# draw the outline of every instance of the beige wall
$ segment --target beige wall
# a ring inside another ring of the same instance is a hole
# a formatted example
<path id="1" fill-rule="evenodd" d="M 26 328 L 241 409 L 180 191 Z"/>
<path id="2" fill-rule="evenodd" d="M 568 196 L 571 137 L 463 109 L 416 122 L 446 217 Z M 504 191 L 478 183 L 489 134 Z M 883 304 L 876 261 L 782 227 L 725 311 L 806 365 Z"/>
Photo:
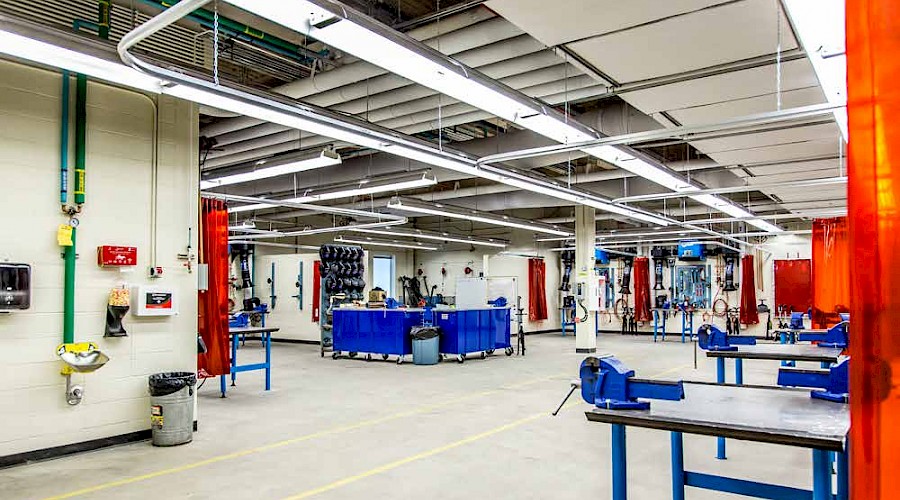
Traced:
<path id="1" fill-rule="evenodd" d="M 29 263 L 33 268 L 33 304 L 29 310 L 0 316 L 0 337 L 4 353 L 0 371 L 0 406 L 3 410 L 3 424 L 0 428 L 0 456 L 149 429 L 147 375 L 165 370 L 196 371 L 196 274 L 190 274 L 176 255 L 185 252 L 190 228 L 193 249 L 197 250 L 197 113 L 195 105 L 165 97 L 159 99 L 158 265 L 165 267 L 164 277 L 152 283 L 172 287 L 180 294 L 179 316 L 144 320 L 128 314 L 124 320 L 128 338 L 103 338 L 106 302 L 110 289 L 120 285 L 150 284 L 146 271 L 150 264 L 151 232 L 151 163 L 154 112 L 151 101 L 143 95 L 94 82 L 88 84 L 86 202 L 78 230 L 75 341 L 95 341 L 112 360 L 94 374 L 72 376 L 86 388 L 82 404 L 72 407 L 65 402 L 65 384 L 55 352 L 62 339 L 63 263 L 56 241 L 56 226 L 66 222 L 59 205 L 60 73 L 0 61 L 0 169 L 4 191 L 0 199 L 0 218 L 5 235 L 0 242 L 0 260 Z M 139 266 L 126 272 L 96 266 L 96 247 L 105 244 L 138 246 Z M 72 117 L 74 125 L 74 83 L 72 79 Z M 74 135 L 70 140 L 70 153 L 74 156 Z"/>

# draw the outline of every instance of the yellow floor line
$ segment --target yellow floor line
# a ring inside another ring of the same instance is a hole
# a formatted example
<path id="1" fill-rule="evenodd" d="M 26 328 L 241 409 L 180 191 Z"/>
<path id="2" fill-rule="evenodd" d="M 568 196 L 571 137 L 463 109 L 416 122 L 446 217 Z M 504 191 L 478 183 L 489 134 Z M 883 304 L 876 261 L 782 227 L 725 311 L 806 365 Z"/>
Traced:
<path id="1" fill-rule="evenodd" d="M 265 445 L 218 456 L 196 462 L 105 483 L 46 498 L 43 500 L 58 500 L 71 498 L 108 489 L 185 471 L 282 447 L 326 436 L 338 434 L 395 420 L 427 412 L 468 400 L 500 393 L 504 391 L 523 387 L 556 379 L 565 374 L 559 373 L 547 377 L 539 378 L 515 384 L 503 386 L 499 388 L 461 396 L 444 402 L 418 407 L 413 409 L 377 418 L 337 427 Z"/>
<path id="2" fill-rule="evenodd" d="M 533 421 L 543 416 L 548 416 L 550 412 L 540 412 L 472 436 L 410 456 L 376 467 L 356 475 L 352 476 L 285 498 L 284 500 L 297 500 L 307 498 L 339 488 L 366 478 L 390 471 L 407 464 L 434 456 L 520 426 Z M 652 375 L 648 378 L 654 378 L 689 367 L 692 364 L 683 364 Z M 577 399 L 568 402 L 561 410 L 562 411 L 580 404 Z"/>

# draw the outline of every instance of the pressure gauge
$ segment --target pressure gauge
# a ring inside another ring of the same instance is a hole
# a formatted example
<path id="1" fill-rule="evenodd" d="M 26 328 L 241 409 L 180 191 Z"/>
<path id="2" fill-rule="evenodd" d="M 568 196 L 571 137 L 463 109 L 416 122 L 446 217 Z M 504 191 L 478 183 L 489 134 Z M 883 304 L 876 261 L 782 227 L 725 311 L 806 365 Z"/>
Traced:
<path id="1" fill-rule="evenodd" d="M 78 218 L 72 217 L 69 221 L 69 225 L 74 228 L 78 226 L 80 222 Z"/>

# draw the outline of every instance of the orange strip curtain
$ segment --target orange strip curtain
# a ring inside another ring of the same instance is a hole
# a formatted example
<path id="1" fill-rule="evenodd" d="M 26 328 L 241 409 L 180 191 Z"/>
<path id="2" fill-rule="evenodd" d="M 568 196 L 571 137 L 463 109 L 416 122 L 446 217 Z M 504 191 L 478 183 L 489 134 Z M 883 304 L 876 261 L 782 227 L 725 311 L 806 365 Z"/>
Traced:
<path id="1" fill-rule="evenodd" d="M 201 236 L 202 242 L 201 260 L 208 265 L 208 290 L 199 292 L 198 312 L 198 331 L 207 347 L 207 352 L 198 356 L 198 369 L 203 376 L 221 375 L 230 373 L 230 354 L 228 332 L 228 299 L 229 259 L 227 238 L 228 234 L 228 217 L 225 203 L 219 200 L 201 199 Z"/>
<path id="2" fill-rule="evenodd" d="M 849 237 L 846 217 L 828 219 L 817 219 L 813 221 L 812 254 L 813 313 L 812 320 L 814 328 L 824 328 L 840 322 L 838 313 L 849 312 L 850 294 L 850 264 Z"/>
<path id="3" fill-rule="evenodd" d="M 546 320 L 548 316 L 546 293 L 546 269 L 544 259 L 529 259 L 528 263 L 529 277 L 529 321 L 535 321 Z"/>
<path id="4" fill-rule="evenodd" d="M 848 214 L 853 264 L 850 268 L 851 299 L 850 388 L 851 410 L 851 498 L 869 500 L 897 499 L 900 494 L 900 360 L 900 294 L 896 291 L 900 281 L 900 121 L 900 3 L 896 0 L 846 0 L 848 72 L 849 156 Z"/>
<path id="5" fill-rule="evenodd" d="M 646 257 L 635 257 L 633 267 L 634 289 L 634 309 L 635 321 L 640 322 L 646 322 L 652 319 L 650 307 L 651 306 L 650 299 L 651 294 L 649 272 L 649 259 Z"/>

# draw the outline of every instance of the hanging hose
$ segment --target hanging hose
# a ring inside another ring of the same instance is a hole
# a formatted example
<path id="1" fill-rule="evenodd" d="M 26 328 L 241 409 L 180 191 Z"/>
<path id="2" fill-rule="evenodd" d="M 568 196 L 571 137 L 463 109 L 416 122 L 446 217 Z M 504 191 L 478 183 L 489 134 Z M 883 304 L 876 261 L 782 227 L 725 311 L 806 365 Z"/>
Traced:
<path id="1" fill-rule="evenodd" d="M 586 322 L 588 318 L 589 313 L 587 309 L 582 300 L 577 301 L 577 302 L 584 312 L 584 317 L 578 320 L 577 322 Z"/>
<path id="2" fill-rule="evenodd" d="M 620 319 L 627 309 L 627 302 L 625 298 L 621 297 L 615 302 L 613 310 L 616 319 Z M 620 303 L 622 308 L 620 314 Z"/>
<path id="3" fill-rule="evenodd" d="M 729 304 L 725 299 L 717 298 L 713 303 L 711 308 L 713 316 L 720 317 L 725 317 L 729 308 Z M 717 307 L 717 305 L 721 303 L 724 306 L 720 313 Z"/>

